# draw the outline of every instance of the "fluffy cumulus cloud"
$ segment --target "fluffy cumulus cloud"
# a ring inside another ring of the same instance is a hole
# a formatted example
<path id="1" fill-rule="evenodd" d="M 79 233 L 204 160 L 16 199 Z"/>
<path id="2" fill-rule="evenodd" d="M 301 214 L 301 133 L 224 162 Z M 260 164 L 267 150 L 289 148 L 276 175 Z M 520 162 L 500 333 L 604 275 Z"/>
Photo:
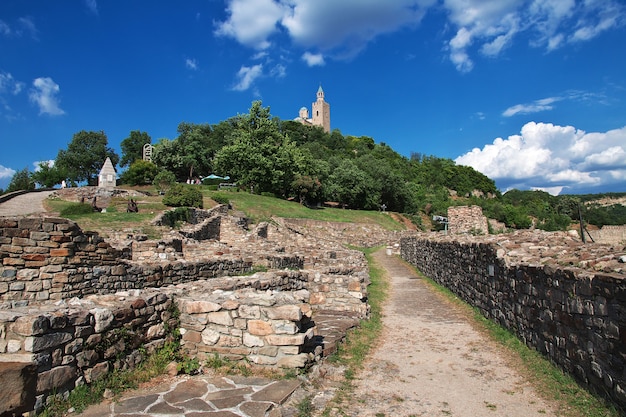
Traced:
<path id="1" fill-rule="evenodd" d="M 543 189 L 548 191 L 557 192 L 563 189 L 568 192 L 598 188 L 626 180 L 626 127 L 605 132 L 594 132 L 588 133 L 570 126 L 560 126 L 547 123 L 530 122 L 523 126 L 519 135 L 512 135 L 506 139 L 498 138 L 481 149 L 476 148 L 454 160 L 457 164 L 470 166 L 495 180 L 499 187 L 504 190 L 512 188 L 525 189 Z"/>
<path id="2" fill-rule="evenodd" d="M 60 107 L 58 96 L 60 89 L 59 85 L 54 82 L 50 77 L 41 77 L 33 80 L 33 86 L 29 93 L 29 99 L 39 107 L 39 114 L 60 115 L 65 113 Z"/>

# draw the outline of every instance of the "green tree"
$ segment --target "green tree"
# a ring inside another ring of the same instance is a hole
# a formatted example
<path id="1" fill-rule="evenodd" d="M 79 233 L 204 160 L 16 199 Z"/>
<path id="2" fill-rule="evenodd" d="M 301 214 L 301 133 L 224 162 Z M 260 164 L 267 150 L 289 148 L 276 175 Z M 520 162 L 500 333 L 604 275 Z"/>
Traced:
<path id="1" fill-rule="evenodd" d="M 106 134 L 102 131 L 98 132 L 82 130 L 74 135 L 66 150 L 60 150 L 55 161 L 55 165 L 67 172 L 67 177 L 70 181 L 77 182 L 81 182 L 85 181 L 89 185 L 96 185 L 99 172 L 108 156 L 115 167 L 118 163 L 119 157 L 112 148 L 108 147 L 108 140 Z"/>
<path id="2" fill-rule="evenodd" d="M 380 195 L 374 186 L 372 178 L 363 171 L 351 160 L 347 159 L 343 159 L 335 169 L 333 169 L 328 181 L 329 182 L 327 192 L 331 199 L 344 205 L 354 209 L 379 209 Z"/>
<path id="3" fill-rule="evenodd" d="M 179 136 L 175 140 L 161 139 L 155 146 L 153 157 L 153 162 L 162 169 L 166 169 L 174 173 L 179 181 L 184 181 L 199 176 L 208 175 L 212 170 L 211 161 L 215 151 L 215 137 L 211 133 L 211 127 L 207 124 L 197 124 L 181 122 L 178 127 Z"/>
<path id="4" fill-rule="evenodd" d="M 51 166 L 48 162 L 40 162 L 38 165 L 38 169 L 31 174 L 31 179 L 35 182 L 39 184 L 44 187 L 50 188 L 62 183 L 67 177 L 67 173 L 64 169 L 59 167 L 55 164 Z"/>
<path id="5" fill-rule="evenodd" d="M 129 166 L 137 160 L 143 160 L 143 148 L 145 144 L 151 144 L 151 137 L 145 132 L 135 130 L 130 132 L 130 135 L 122 141 L 120 145 L 122 152 L 122 156 L 120 160 L 120 166 L 122 167 Z"/>
<path id="6" fill-rule="evenodd" d="M 24 169 L 17 171 L 13 176 L 7 188 L 6 192 L 8 193 L 23 190 L 31 190 L 35 189 L 35 184 L 30 175 L 28 168 L 24 168 Z"/>
<path id="7" fill-rule="evenodd" d="M 225 146 L 216 153 L 213 162 L 216 171 L 222 175 L 228 175 L 240 185 L 251 189 L 256 193 L 267 192 L 282 196 L 286 196 L 290 194 L 293 182 L 297 175 L 310 175 L 314 165 L 311 156 L 300 148 L 284 133 L 279 128 L 279 121 L 272 118 L 269 112 L 269 108 L 263 108 L 261 101 L 254 101 L 248 114 L 239 115 L 231 120 L 233 127 L 231 135 L 231 144 Z"/>
<path id="8" fill-rule="evenodd" d="M 122 183 L 130 185 L 147 185 L 152 183 L 159 170 L 157 166 L 151 162 L 140 159 L 132 163 L 128 169 L 122 173 L 121 178 Z"/>

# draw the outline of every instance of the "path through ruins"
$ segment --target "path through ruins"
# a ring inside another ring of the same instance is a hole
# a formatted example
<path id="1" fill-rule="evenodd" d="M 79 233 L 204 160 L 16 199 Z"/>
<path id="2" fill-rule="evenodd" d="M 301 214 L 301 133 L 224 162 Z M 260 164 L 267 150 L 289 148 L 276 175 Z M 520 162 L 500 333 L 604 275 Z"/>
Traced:
<path id="1" fill-rule="evenodd" d="M 43 201 L 54 191 L 42 191 L 38 192 L 31 192 L 17 196 L 3 203 L 0 203 L 0 217 L 5 216 L 19 216 L 36 214 L 45 212 L 45 208 L 43 206 Z"/>
<path id="2" fill-rule="evenodd" d="M 503 417 L 554 416 L 553 407 L 540 398 L 523 378 L 510 367 L 498 347 L 473 328 L 468 320 L 458 309 L 436 293 L 409 267 L 396 256 L 388 256 L 381 250 L 375 253 L 375 261 L 386 270 L 390 282 L 389 297 L 383 310 L 384 331 L 379 344 L 355 381 L 356 388 L 348 406 L 342 408 L 351 416 L 394 416 L 398 417 L 421 416 L 494 416 Z"/>

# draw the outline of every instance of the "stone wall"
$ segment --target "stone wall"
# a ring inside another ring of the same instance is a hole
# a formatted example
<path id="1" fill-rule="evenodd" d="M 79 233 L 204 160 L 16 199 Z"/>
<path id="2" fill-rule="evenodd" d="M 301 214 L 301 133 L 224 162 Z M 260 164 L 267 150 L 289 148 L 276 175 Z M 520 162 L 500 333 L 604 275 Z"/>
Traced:
<path id="1" fill-rule="evenodd" d="M 626 409 L 626 279 L 623 265 L 624 249 L 599 245 L 584 245 L 565 234 L 554 234 L 537 232 L 515 235 L 503 235 L 462 240 L 429 236 L 409 237 L 401 239 L 401 253 L 403 258 L 418 268 L 427 276 L 448 288 L 465 301 L 479 309 L 487 317 L 516 333 L 524 342 L 548 357 L 582 383 L 615 402 L 621 409 Z"/>
<path id="2" fill-rule="evenodd" d="M 448 221 L 448 229 L 450 234 L 459 234 L 463 233 L 480 234 L 489 234 L 487 218 L 483 215 L 481 206 L 450 206 L 447 211 Z"/>
<path id="3" fill-rule="evenodd" d="M 589 230 L 589 233 L 594 241 L 598 243 L 602 243 L 615 244 L 621 243 L 626 244 L 626 225 L 616 226 L 608 225 L 604 225 L 601 229 L 597 230 Z"/>
<path id="4" fill-rule="evenodd" d="M 49 395 L 67 392 L 82 384 L 94 382 L 114 369 L 125 369 L 133 367 L 141 361 L 140 346 L 149 351 L 164 344 L 166 336 L 166 327 L 173 328 L 178 324 L 172 315 L 172 302 L 170 296 L 153 291 L 139 296 L 120 295 L 95 297 L 42 307 L 35 311 L 23 307 L 7 311 L 0 311 L 0 373 L 3 377 L 3 394 L 8 400 L 0 405 L 0 415 L 17 410 L 23 412 L 41 408 Z M 5 380 L 7 369 L 18 366 L 23 375 L 10 381 Z M 27 392 L 22 391 L 25 379 L 37 381 Z"/>
<path id="5" fill-rule="evenodd" d="M 184 259 L 182 242 L 178 240 L 133 242 L 131 246 L 121 249 L 114 248 L 95 233 L 84 232 L 72 221 L 59 218 L 1 218 L 0 226 L 0 308 L 9 308 L 30 303 L 79 297 L 94 294 L 106 294 L 124 290 L 154 287 L 228 275 L 240 275 L 253 271 L 256 265 L 271 268 L 301 268 L 304 260 L 297 255 L 276 253 L 270 250 L 258 259 L 251 257 L 242 257 L 240 252 L 208 251 L 206 245 L 196 249 L 204 255 L 193 260 Z"/>

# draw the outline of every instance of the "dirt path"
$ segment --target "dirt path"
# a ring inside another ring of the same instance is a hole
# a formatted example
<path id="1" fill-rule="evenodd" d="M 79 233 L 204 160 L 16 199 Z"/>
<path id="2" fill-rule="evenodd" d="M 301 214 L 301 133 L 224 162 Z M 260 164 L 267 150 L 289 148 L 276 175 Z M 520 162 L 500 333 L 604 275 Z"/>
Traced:
<path id="1" fill-rule="evenodd" d="M 43 201 L 54 191 L 41 191 L 39 192 L 31 192 L 17 196 L 3 203 L 0 203 L 0 216 L 20 216 L 45 212 L 43 205 Z"/>
<path id="2" fill-rule="evenodd" d="M 354 383 L 356 387 L 348 407 L 342 408 L 351 416 L 405 416 L 498 416 L 553 416 L 552 407 L 540 398 L 527 382 L 508 366 L 500 349 L 474 329 L 460 311 L 435 292 L 396 256 L 386 256 L 383 250 L 375 254 L 376 261 L 389 273 L 390 294 L 383 311 L 384 330 L 380 342 Z"/>

